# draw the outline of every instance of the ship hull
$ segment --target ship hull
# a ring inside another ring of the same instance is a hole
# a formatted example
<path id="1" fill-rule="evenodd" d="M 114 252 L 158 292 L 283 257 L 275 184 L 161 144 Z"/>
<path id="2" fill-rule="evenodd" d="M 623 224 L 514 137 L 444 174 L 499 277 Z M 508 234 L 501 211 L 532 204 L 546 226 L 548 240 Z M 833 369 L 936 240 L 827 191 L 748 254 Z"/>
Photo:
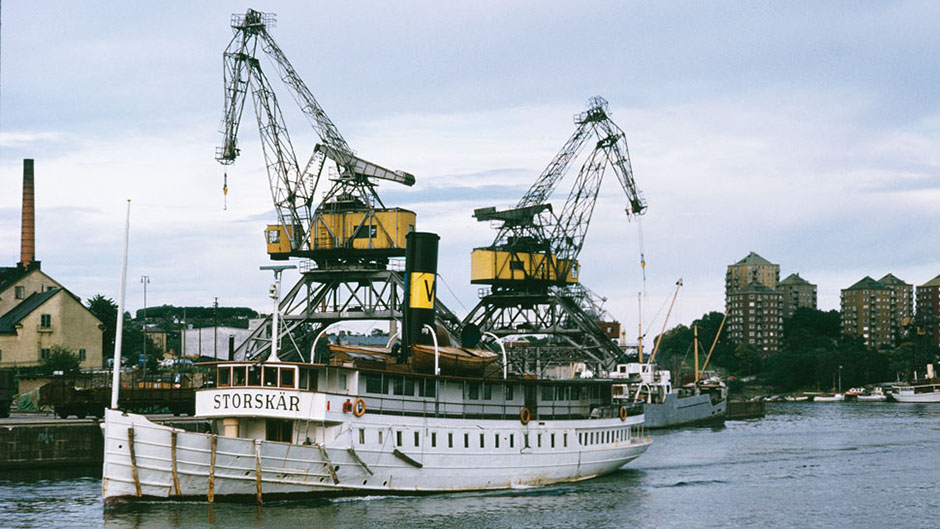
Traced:
<path id="1" fill-rule="evenodd" d="M 714 402 L 709 394 L 693 395 L 680 398 L 675 391 L 667 394 L 663 403 L 644 403 L 645 424 L 647 428 L 666 428 L 699 424 L 721 423 L 725 420 L 727 405 L 727 399 L 723 398 Z"/>
<path id="2" fill-rule="evenodd" d="M 105 444 L 102 493 L 106 504 L 143 500 L 258 501 L 287 498 L 415 494 L 512 488 L 583 480 L 613 472 L 645 452 L 651 440 L 642 431 L 642 417 L 562 421 L 534 421 L 526 426 L 514 421 L 377 416 L 348 427 L 331 443 L 325 445 L 288 443 L 187 432 L 150 422 L 144 416 L 107 410 L 104 424 Z M 430 439 L 431 431 L 436 435 L 433 448 Z M 375 434 L 384 431 L 381 444 Z"/>

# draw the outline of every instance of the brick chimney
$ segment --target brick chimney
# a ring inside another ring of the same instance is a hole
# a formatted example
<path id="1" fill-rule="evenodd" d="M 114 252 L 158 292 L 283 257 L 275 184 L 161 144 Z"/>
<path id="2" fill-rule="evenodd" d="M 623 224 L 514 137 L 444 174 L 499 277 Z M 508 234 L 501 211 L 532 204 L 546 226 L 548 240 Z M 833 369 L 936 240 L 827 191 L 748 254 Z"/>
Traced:
<path id="1" fill-rule="evenodd" d="M 39 263 L 35 261 L 35 202 L 34 179 L 34 159 L 24 159 L 23 172 L 23 187 L 22 210 L 21 233 L 21 260 L 20 265 L 23 269 L 38 268 Z"/>

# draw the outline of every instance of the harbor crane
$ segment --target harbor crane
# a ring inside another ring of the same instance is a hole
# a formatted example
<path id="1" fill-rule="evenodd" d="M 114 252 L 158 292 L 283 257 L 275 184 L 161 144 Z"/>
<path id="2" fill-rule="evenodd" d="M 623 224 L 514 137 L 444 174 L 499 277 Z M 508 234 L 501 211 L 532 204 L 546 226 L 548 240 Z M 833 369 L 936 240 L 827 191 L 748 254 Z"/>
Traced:
<path id="1" fill-rule="evenodd" d="M 489 286 L 477 305 L 463 321 L 464 327 L 501 337 L 524 334 L 555 336 L 550 345 L 537 347 L 535 352 L 517 347 L 514 360 L 521 368 L 537 354 L 540 365 L 585 361 L 608 369 L 623 357 L 622 351 L 597 324 L 604 311 L 596 295 L 580 283 L 578 256 L 582 249 L 606 168 L 611 167 L 627 197 L 626 212 L 628 219 L 645 213 L 646 204 L 635 184 L 624 132 L 611 120 L 607 101 L 600 96 L 589 99 L 587 110 L 574 116 L 575 131 L 515 207 L 505 210 L 488 207 L 474 210 L 474 218 L 495 224 L 498 233 L 492 245 L 474 249 L 471 255 L 471 283 Z M 556 213 L 549 199 L 581 151 L 588 145 L 592 147 L 580 169 L 561 211 Z"/>
<path id="2" fill-rule="evenodd" d="M 331 324 L 341 320 L 400 320 L 403 280 L 401 273 L 390 266 L 390 259 L 405 256 L 406 234 L 415 230 L 416 216 L 413 211 L 384 205 L 375 188 L 380 180 L 412 186 L 416 179 L 409 172 L 390 170 L 357 156 L 268 32 L 275 23 L 275 15 L 250 9 L 244 14 L 232 14 L 231 24 L 234 34 L 224 53 L 225 103 L 221 131 L 224 138 L 215 155 L 218 163 L 232 165 L 240 153 L 237 139 L 246 100 L 251 95 L 278 224 L 268 225 L 265 231 L 268 255 L 273 259 L 301 258 L 301 280 L 283 296 L 280 306 L 283 323 L 276 332 L 282 343 L 281 358 L 313 360 L 312 343 Z M 278 100 L 258 57 L 263 54 L 268 58 L 319 139 L 306 163 L 301 165 L 294 149 Z M 252 359 L 270 351 L 273 332 L 270 318 L 241 345 L 235 355 Z M 437 307 L 448 328 L 456 329 L 460 321 L 439 302 Z M 317 189 L 329 185 L 318 201 Z"/>

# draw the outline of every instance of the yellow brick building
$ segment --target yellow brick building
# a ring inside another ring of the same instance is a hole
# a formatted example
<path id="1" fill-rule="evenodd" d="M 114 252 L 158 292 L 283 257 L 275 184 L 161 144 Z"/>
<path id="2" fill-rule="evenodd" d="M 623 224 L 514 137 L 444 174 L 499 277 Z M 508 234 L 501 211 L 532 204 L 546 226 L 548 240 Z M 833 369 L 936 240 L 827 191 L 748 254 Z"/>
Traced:
<path id="1" fill-rule="evenodd" d="M 0 268 L 0 368 L 37 366 L 49 354 L 53 346 L 63 346 L 78 355 L 83 369 L 102 367 L 103 323 L 82 304 L 80 299 L 40 270 L 38 261 L 27 266 L 7 267 Z"/>

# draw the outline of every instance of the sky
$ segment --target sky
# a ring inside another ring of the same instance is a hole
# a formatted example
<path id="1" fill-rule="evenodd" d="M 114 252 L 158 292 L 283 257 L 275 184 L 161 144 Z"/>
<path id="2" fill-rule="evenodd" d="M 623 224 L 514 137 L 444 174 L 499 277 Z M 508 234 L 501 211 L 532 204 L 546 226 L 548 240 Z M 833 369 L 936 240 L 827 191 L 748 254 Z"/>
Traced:
<path id="1" fill-rule="evenodd" d="M 469 284 L 470 251 L 491 243 L 496 231 L 471 217 L 476 207 L 515 205 L 575 129 L 571 116 L 583 111 L 590 96 L 603 96 L 628 142 L 635 180 L 649 207 L 640 220 L 626 218 L 624 193 L 608 170 L 580 258 L 582 282 L 607 300 L 605 307 L 635 335 L 638 293 L 643 293 L 643 327 L 660 327 L 677 279 L 683 280 L 669 327 L 723 309 L 725 268 L 753 251 L 818 286 L 819 309 L 839 309 L 839 292 L 867 275 L 878 278 L 890 272 L 916 286 L 940 274 L 940 5 L 930 1 L 792 2 L 488 1 L 443 3 L 434 1 L 268 2 L 251 6 L 229 2 L 5 1 L 0 12 L 0 266 L 19 262 L 22 159 L 36 159 L 37 257 L 44 271 L 85 300 L 99 293 L 117 300 L 126 203 L 132 201 L 126 309 L 143 307 L 142 275 L 148 276 L 147 304 L 248 306 L 265 311 L 270 309 L 263 229 L 275 216 L 253 113 L 247 107 L 239 138 L 242 154 L 233 166 L 223 167 L 214 160 L 223 108 L 222 53 L 232 36 L 229 17 L 250 7 L 278 16 L 271 34 L 353 149 L 366 160 L 416 175 L 414 187 L 382 182 L 378 190 L 386 204 L 416 210 L 419 230 L 440 233 L 441 299 L 462 317 L 477 303 L 477 286 Z M 297 152 L 310 153 L 318 138 L 272 74 Z M 576 171 L 560 184 L 554 203 L 562 204 Z M 227 209 L 223 207 L 222 183 L 228 173 Z M 645 280 L 639 264 L 641 250 L 646 260 Z"/>

